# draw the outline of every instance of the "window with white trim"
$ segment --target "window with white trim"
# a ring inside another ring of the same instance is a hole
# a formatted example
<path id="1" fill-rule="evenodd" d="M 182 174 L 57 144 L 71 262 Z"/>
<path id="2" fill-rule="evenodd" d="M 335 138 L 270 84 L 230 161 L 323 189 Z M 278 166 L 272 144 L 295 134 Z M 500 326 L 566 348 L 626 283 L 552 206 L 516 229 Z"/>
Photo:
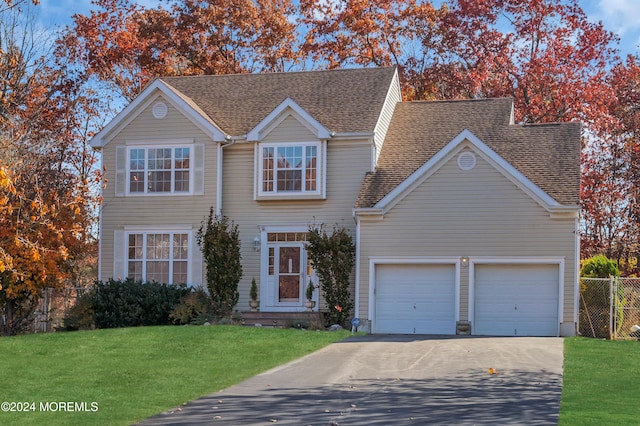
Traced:
<path id="1" fill-rule="evenodd" d="M 258 195 L 322 195 L 321 183 L 323 177 L 322 158 L 322 144 L 318 142 L 303 143 L 259 144 Z"/>
<path id="2" fill-rule="evenodd" d="M 192 192 L 192 162 L 193 146 L 182 146 L 134 147 L 128 148 L 127 192 L 131 194 L 147 194 L 178 193 L 187 194 Z"/>
<path id="3" fill-rule="evenodd" d="M 136 280 L 147 281 L 155 281 L 168 284 L 182 284 L 188 282 L 190 236 L 189 232 L 129 232 L 127 236 L 127 276 Z"/>

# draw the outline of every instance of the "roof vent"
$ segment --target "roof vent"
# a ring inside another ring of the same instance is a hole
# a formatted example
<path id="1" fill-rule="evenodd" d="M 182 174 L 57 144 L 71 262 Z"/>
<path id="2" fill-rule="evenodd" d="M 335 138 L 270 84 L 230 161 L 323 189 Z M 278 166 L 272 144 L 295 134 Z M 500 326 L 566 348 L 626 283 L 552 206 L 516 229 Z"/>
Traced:
<path id="1" fill-rule="evenodd" d="M 464 171 L 469 171 L 473 169 L 476 165 L 476 157 L 473 153 L 469 151 L 465 151 L 458 156 L 457 163 L 460 169 Z"/>
<path id="2" fill-rule="evenodd" d="M 163 102 L 158 102 L 153 105 L 152 112 L 153 116 L 157 119 L 162 119 L 166 117 L 168 112 L 168 108 L 166 104 Z"/>

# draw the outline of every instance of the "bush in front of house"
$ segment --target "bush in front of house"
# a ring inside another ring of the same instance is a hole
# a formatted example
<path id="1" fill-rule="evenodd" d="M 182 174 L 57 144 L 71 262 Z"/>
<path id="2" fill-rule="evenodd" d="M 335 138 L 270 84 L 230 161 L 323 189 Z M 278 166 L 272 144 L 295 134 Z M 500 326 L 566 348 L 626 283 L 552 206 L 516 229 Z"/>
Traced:
<path id="1" fill-rule="evenodd" d="M 197 288 L 181 298 L 179 303 L 171 310 L 170 317 L 174 324 L 185 325 L 202 325 L 207 322 L 211 322 L 213 317 L 212 312 L 212 307 L 208 293 L 202 288 Z"/>
<path id="2" fill-rule="evenodd" d="M 95 286 L 94 298 L 93 303 L 95 324 L 97 328 L 109 328 L 171 324 L 170 314 L 175 306 L 180 302 L 181 298 L 189 294 L 192 290 L 185 285 L 170 285 L 153 282 L 142 282 L 127 278 L 125 281 L 111 279 L 106 282 L 98 281 Z"/>

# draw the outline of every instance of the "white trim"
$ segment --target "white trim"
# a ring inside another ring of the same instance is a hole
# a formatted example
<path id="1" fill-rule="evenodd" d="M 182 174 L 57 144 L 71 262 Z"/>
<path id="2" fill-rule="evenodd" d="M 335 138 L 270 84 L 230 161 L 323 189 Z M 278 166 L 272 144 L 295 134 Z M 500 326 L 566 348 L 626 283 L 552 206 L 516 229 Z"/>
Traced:
<path id="1" fill-rule="evenodd" d="M 556 336 L 560 336 L 560 326 L 563 321 L 564 303 L 564 283 L 565 257 L 520 257 L 516 256 L 502 257 L 489 257 L 478 256 L 474 257 L 469 257 L 469 274 L 468 319 L 471 324 L 472 335 L 474 332 L 475 310 L 475 265 L 492 264 L 497 264 L 512 265 L 516 264 L 527 265 L 558 265 L 558 295 L 557 318 L 558 322 L 557 327 Z"/>
<path id="2" fill-rule="evenodd" d="M 260 259 L 259 263 L 260 267 L 259 273 L 260 279 L 259 291 L 264 297 L 260 296 L 260 310 L 274 312 L 301 312 L 306 311 L 304 304 L 304 296 L 300 302 L 276 302 L 275 294 L 268 295 L 277 289 L 274 282 L 274 287 L 269 288 L 269 254 L 268 250 L 270 243 L 276 247 L 289 245 L 290 246 L 302 246 L 301 257 L 301 262 L 307 259 L 305 243 L 297 241 L 293 242 L 268 242 L 268 233 L 292 232 L 299 233 L 308 232 L 309 228 L 309 224 L 298 224 L 284 225 L 279 224 L 267 225 L 258 225 L 260 230 Z M 307 282 L 308 277 L 306 269 L 306 264 L 302 264 L 304 280 L 301 283 L 301 291 L 303 296 L 306 289 Z M 319 305 L 319 292 L 314 292 L 314 300 L 317 302 L 314 311 L 318 311 Z M 273 303 L 267 304 L 271 299 Z"/>
<path id="3" fill-rule="evenodd" d="M 222 131 L 216 124 L 187 102 L 171 87 L 160 79 L 156 79 L 148 86 L 91 139 L 90 144 L 93 147 L 98 149 L 103 147 L 112 140 L 114 134 L 120 131 L 127 125 L 133 121 L 138 115 L 153 103 L 157 101 L 161 94 L 164 99 L 189 119 L 202 131 L 215 141 L 223 141 L 226 135 Z"/>
<path id="4" fill-rule="evenodd" d="M 124 268 L 125 274 L 128 269 L 128 264 L 130 260 L 128 254 L 129 235 L 142 234 L 144 242 L 142 247 L 146 247 L 146 236 L 153 234 L 169 235 L 180 234 L 187 234 L 187 256 L 186 260 L 187 266 L 187 275 L 185 284 L 190 285 L 194 283 L 193 273 L 192 268 L 194 261 L 193 257 L 194 255 L 193 251 L 195 246 L 195 231 L 191 225 L 165 225 L 161 226 L 141 225 L 124 226 L 123 237 L 123 248 L 122 252 L 124 264 Z M 172 280 L 173 262 L 175 261 L 173 253 L 173 239 L 170 238 L 171 244 L 168 259 L 162 259 L 169 262 L 169 279 Z M 146 270 L 148 260 L 145 248 L 143 251 L 143 259 L 134 259 L 142 262 L 143 266 L 142 273 L 143 276 L 142 281 L 148 281 Z M 165 283 L 168 284 L 176 284 L 174 283 Z M 197 282 L 201 281 L 198 278 Z"/>
<path id="5" fill-rule="evenodd" d="M 356 216 L 356 222 L 355 255 L 356 262 L 355 263 L 355 285 L 354 306 L 355 304 L 354 313 L 354 318 L 359 318 L 360 306 L 360 266 L 360 258 L 361 250 L 360 245 L 361 233 L 360 219 Z"/>
<path id="6" fill-rule="evenodd" d="M 432 157 L 422 166 L 378 202 L 374 207 L 383 209 L 384 214 L 432 175 L 450 159 L 463 149 L 467 144 L 474 148 L 477 154 L 489 163 L 508 179 L 527 194 L 547 211 L 574 212 L 578 210 L 576 206 L 564 206 L 560 204 L 485 144 L 469 130 L 465 129 Z"/>
<path id="7" fill-rule="evenodd" d="M 331 137 L 330 131 L 314 118 L 294 101 L 290 98 L 287 98 L 252 129 L 247 135 L 247 139 L 253 141 L 261 141 L 276 127 L 289 116 L 294 117 L 319 139 L 327 139 Z"/>
<path id="8" fill-rule="evenodd" d="M 376 290 L 375 273 L 377 265 L 411 264 L 414 265 L 451 265 L 455 267 L 454 288 L 454 320 L 456 324 L 460 319 L 460 285 L 461 281 L 460 274 L 461 270 L 460 257 L 442 256 L 430 256 L 426 257 L 414 256 L 400 256 L 396 257 L 376 256 L 371 256 L 369 259 L 369 288 L 368 317 L 371 322 L 371 332 L 375 331 L 376 327 L 375 320 Z"/>
<path id="9" fill-rule="evenodd" d="M 326 198 L 326 156 L 327 145 L 325 141 L 300 141 L 297 142 L 260 143 L 256 145 L 257 152 L 254 156 L 255 160 L 254 166 L 255 174 L 255 186 L 254 194 L 255 200 L 266 199 L 284 199 L 303 198 L 322 199 Z M 275 167 L 277 163 L 278 155 L 278 148 L 287 147 L 301 147 L 306 161 L 306 147 L 311 146 L 316 147 L 316 191 L 308 191 L 304 190 L 306 182 L 305 175 L 306 168 L 301 171 L 301 191 L 277 191 L 277 176 Z M 274 154 L 273 164 L 274 162 L 273 191 L 263 191 L 264 163 L 264 157 L 263 159 L 264 148 L 273 148 Z"/>
<path id="10" fill-rule="evenodd" d="M 168 196 L 189 196 L 194 195 L 195 173 L 195 145 L 193 139 L 181 139 L 173 141 L 163 141 L 156 143 L 143 142 L 139 143 L 126 143 L 126 158 L 124 167 L 125 173 L 125 191 L 124 195 L 128 197 L 145 197 Z M 148 183 L 146 179 L 148 175 L 148 151 L 155 149 L 171 149 L 171 161 L 172 165 L 171 169 L 162 169 L 162 171 L 171 171 L 171 191 L 153 192 L 148 191 Z M 174 161 L 175 149 L 189 148 L 189 191 L 174 191 L 175 181 L 175 174 Z M 134 172 L 144 172 L 145 178 L 144 192 L 132 192 L 131 189 L 131 151 L 135 149 L 145 149 L 144 170 L 137 170 Z"/>

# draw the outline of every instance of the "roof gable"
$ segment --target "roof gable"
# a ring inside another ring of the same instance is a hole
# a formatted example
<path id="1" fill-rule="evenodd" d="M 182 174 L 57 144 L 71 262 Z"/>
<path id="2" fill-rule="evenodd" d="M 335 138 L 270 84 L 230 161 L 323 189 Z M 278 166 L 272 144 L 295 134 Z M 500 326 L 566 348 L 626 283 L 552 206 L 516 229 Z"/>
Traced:
<path id="1" fill-rule="evenodd" d="M 373 208 L 380 209 L 384 214 L 425 181 L 446 163 L 467 146 L 471 146 L 474 152 L 479 155 L 526 194 L 548 211 L 558 210 L 562 206 L 500 156 L 466 128 L 417 170 L 374 205 Z"/>
<path id="2" fill-rule="evenodd" d="M 287 118 L 291 115 L 319 139 L 327 139 L 331 137 L 329 130 L 327 129 L 294 101 L 290 98 L 287 98 L 252 129 L 247 135 L 247 139 L 251 141 L 260 141 Z"/>
<path id="3" fill-rule="evenodd" d="M 159 94 L 174 107 L 184 115 L 207 135 L 216 141 L 224 141 L 226 136 L 213 120 L 206 116 L 199 107 L 190 100 L 160 80 L 156 80 L 148 86 L 112 120 L 92 138 L 90 143 L 92 147 L 97 148 L 103 147 L 118 133 L 127 125 L 133 121 L 140 113 L 150 106 L 151 103 L 157 100 Z"/>
<path id="4" fill-rule="evenodd" d="M 545 124 L 525 126 L 512 124 L 513 102 L 509 99 L 485 99 L 479 100 L 423 102 L 404 102 L 398 103 L 382 149 L 376 170 L 366 176 L 355 204 L 355 208 L 372 208 L 437 154 L 456 139 L 464 130 L 468 130 L 481 143 L 503 161 L 560 205 L 577 206 L 579 199 L 580 171 L 580 125 L 576 123 Z"/>

